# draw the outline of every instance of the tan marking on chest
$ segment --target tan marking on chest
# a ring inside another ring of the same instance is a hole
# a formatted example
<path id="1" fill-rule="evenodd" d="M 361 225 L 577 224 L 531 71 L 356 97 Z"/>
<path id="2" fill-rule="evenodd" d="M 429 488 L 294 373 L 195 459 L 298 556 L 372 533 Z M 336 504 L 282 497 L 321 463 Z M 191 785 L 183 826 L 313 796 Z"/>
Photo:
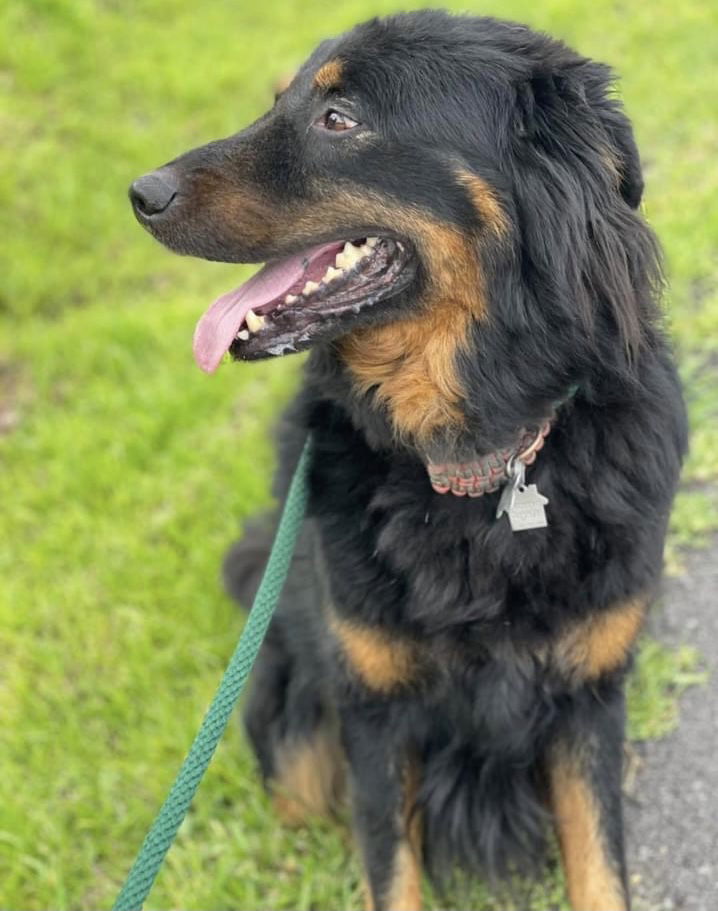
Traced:
<path id="1" fill-rule="evenodd" d="M 559 665 L 583 680 L 597 679 L 603 674 L 617 669 L 626 661 L 643 623 L 647 603 L 645 597 L 639 596 L 628 600 L 594 617 L 587 618 L 568 631 L 553 648 L 553 654 Z"/>
<path id="2" fill-rule="evenodd" d="M 395 638 L 382 629 L 361 625 L 345 620 L 334 615 L 330 620 L 330 627 L 338 641 L 343 655 L 350 668 L 368 688 L 381 692 L 388 692 L 398 687 L 409 684 L 414 679 L 416 668 L 416 652 L 414 644 L 406 640 Z"/>

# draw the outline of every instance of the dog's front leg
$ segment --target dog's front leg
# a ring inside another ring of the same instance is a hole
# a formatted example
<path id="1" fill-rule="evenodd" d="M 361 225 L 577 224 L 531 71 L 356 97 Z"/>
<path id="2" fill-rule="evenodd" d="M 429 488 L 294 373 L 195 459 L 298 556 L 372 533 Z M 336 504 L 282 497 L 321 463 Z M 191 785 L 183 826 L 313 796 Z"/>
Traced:
<path id="1" fill-rule="evenodd" d="M 627 888 L 623 840 L 621 787 L 624 727 L 624 698 L 620 683 L 607 684 L 597 691 L 588 686 L 577 696 L 575 705 L 560 722 L 556 738 L 548 752 L 547 761 L 552 809 L 560 845 L 569 899 L 575 911 L 628 911 L 630 903 Z"/>
<path id="2" fill-rule="evenodd" d="M 343 741 L 350 768 L 354 824 L 364 863 L 368 911 L 417 911 L 421 908 L 420 821 L 414 810 L 413 800 L 417 781 L 417 769 L 398 734 L 401 729 L 402 706 L 382 700 L 344 706 L 341 710 Z"/>

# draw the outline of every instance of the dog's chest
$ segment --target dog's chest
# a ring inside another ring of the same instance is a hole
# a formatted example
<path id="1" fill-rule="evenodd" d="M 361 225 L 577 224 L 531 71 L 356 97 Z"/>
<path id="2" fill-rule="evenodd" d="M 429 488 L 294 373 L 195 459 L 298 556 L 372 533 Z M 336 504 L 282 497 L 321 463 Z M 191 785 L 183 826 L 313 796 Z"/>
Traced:
<path id="1" fill-rule="evenodd" d="M 531 568 L 536 561 L 534 544 L 527 540 L 528 548 L 518 541 L 506 517 L 496 518 L 497 495 L 471 500 L 435 495 L 424 476 L 400 479 L 391 478 L 378 485 L 360 500 L 338 494 L 327 503 L 319 522 L 325 566 L 331 581 L 331 599 L 345 612 L 364 622 L 380 622 L 430 634 L 454 627 L 460 629 L 462 637 L 474 630 L 478 640 L 486 641 L 487 636 L 506 638 L 518 620 L 516 608 L 537 579 Z"/>

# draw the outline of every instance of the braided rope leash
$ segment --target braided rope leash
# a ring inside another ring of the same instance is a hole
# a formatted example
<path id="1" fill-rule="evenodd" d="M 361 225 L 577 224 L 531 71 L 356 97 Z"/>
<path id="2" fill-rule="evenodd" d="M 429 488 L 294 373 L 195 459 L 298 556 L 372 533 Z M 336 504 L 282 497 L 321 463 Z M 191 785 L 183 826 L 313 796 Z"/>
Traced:
<path id="1" fill-rule="evenodd" d="M 256 658 L 287 576 L 307 502 L 307 478 L 311 444 L 309 438 L 304 446 L 293 477 L 267 565 L 250 613 L 238 643 L 216 693 L 166 799 L 148 833 L 113 907 L 113 911 L 140 911 L 152 887 L 166 855 L 186 814 L 223 733 Z"/>

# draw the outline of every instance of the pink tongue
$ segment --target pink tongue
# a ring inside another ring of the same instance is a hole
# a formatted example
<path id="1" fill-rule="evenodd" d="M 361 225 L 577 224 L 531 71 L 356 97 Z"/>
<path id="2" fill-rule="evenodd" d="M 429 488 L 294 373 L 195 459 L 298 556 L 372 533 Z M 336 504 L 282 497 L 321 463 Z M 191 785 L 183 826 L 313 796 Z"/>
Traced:
<path id="1" fill-rule="evenodd" d="M 219 297 L 201 318 L 196 326 L 193 342 L 193 351 L 196 362 L 201 369 L 208 373 L 214 372 L 240 329 L 249 310 L 254 310 L 284 298 L 288 293 L 298 293 L 308 280 L 317 280 L 325 273 L 327 265 L 333 265 L 335 256 L 345 245 L 337 242 L 316 247 L 275 263 L 268 263 L 240 287 Z"/>

